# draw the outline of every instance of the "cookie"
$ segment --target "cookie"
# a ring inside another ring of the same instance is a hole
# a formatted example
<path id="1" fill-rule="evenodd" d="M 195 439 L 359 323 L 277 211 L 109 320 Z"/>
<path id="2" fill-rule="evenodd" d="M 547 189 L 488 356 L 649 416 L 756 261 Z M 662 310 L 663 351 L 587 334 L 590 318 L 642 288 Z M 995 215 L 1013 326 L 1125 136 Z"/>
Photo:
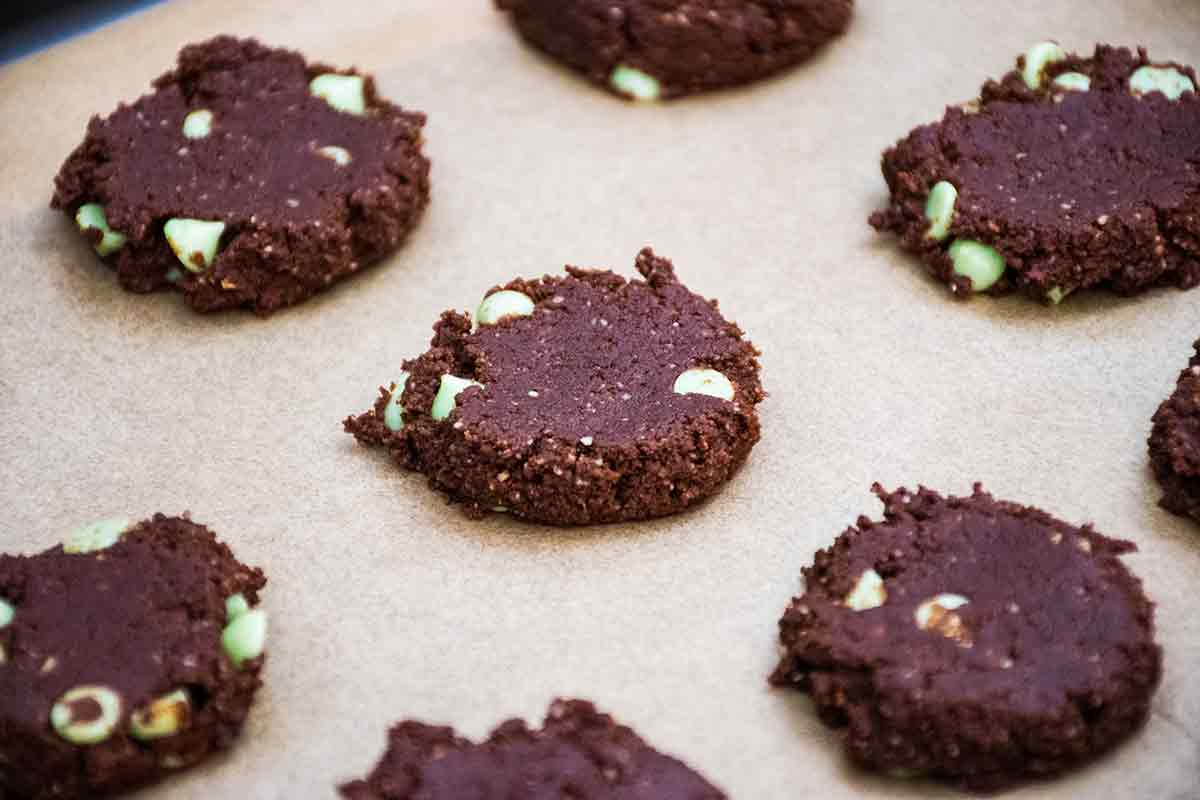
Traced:
<path id="1" fill-rule="evenodd" d="M 77 530 L 61 545 L 29 557 L 0 554 L 0 797 L 42 800 L 104 796 L 160 780 L 233 745 L 250 709 L 264 661 L 266 614 L 255 607 L 266 580 L 260 570 L 244 566 L 208 529 L 185 518 L 158 515 L 136 524 L 123 519 L 104 520 Z"/>
<path id="2" fill-rule="evenodd" d="M 409 112 L 378 97 L 372 77 L 320 64 L 308 64 L 298 52 L 268 48 L 255 40 L 220 37 L 182 49 L 177 68 L 154 81 L 154 91 L 102 118 L 92 118 L 84 142 L 69 156 L 57 177 L 52 207 L 67 212 L 128 291 L 147 292 L 174 287 L 197 312 L 246 306 L 264 314 L 301 301 L 392 253 L 416 225 L 428 201 L 430 164 L 421 151 L 422 114 Z"/>
<path id="3" fill-rule="evenodd" d="M 755 350 L 736 325 L 723 319 L 715 303 L 690 292 L 677 278 L 672 264 L 646 248 L 637 257 L 636 268 L 646 280 L 628 281 L 613 272 L 566 267 L 567 276 L 515 281 L 489 291 L 474 317 L 447 310 L 436 324 L 430 350 L 405 364 L 397 382 L 382 390 L 373 409 L 345 421 L 345 429 L 365 445 L 385 448 L 401 466 L 427 474 L 430 484 L 460 502 L 472 517 L 497 509 L 526 519 L 560 525 L 636 520 L 676 513 L 715 493 L 743 464 L 761 433 L 755 406 L 764 398 Z"/>
<path id="4" fill-rule="evenodd" d="M 350 800 L 457 800 L 464 798 L 504 798 L 605 800 L 722 800 L 727 796 L 682 762 L 654 750 L 633 731 L 584 701 L 556 700 L 551 706 L 541 730 L 532 730 L 519 718 L 502 723 L 487 740 L 477 745 L 456 735 L 450 727 L 435 727 L 407 720 L 390 729 L 387 752 L 368 778 L 340 786 L 341 796 Z"/>
<path id="5" fill-rule="evenodd" d="M 958 296 L 1019 291 L 1055 304 L 1078 289 L 1097 288 L 1127 296 L 1162 284 L 1190 290 L 1200 282 L 1200 96 L 1195 92 L 1197 77 L 1192 67 L 1151 62 L 1146 52 L 1098 45 L 1090 58 L 1068 53 L 1050 41 L 1032 47 L 1005 78 L 984 84 L 980 100 L 948 109 L 942 121 L 918 128 L 883 155 L 883 173 L 891 193 L 891 205 L 869 219 L 877 230 L 897 234 L 904 248 L 918 255 L 929 272 Z"/>
<path id="6" fill-rule="evenodd" d="M 853 13 L 853 0 L 495 0 L 499 9 L 509 13 L 518 32 L 531 44 L 618 95 L 639 100 L 656 100 L 751 82 L 801 62 L 848 27 Z"/>
<path id="7" fill-rule="evenodd" d="M 1189 517 L 1200 522 L 1200 339 L 1194 345 L 1196 353 L 1180 375 L 1174 392 L 1155 412 L 1149 443 L 1151 466 L 1164 491 L 1160 502 L 1162 507 L 1176 514 Z"/>
<path id="8" fill-rule="evenodd" d="M 885 506 L 885 520 L 877 523 L 862 517 L 803 571 L 806 591 L 792 602 L 779 623 L 783 657 L 770 681 L 810 694 L 824 723 L 843 730 L 846 753 L 861 766 L 902 775 L 923 775 L 957 782 L 972 790 L 987 790 L 1064 771 L 1116 745 L 1143 724 L 1161 676 L 1162 653 L 1154 641 L 1153 605 L 1118 557 L 1137 549 L 1133 543 L 1106 538 L 1087 526 L 1075 527 L 1034 508 L 996 500 L 976 486 L 970 498 L 944 497 L 930 490 L 886 492 L 877 485 L 873 488 Z"/>

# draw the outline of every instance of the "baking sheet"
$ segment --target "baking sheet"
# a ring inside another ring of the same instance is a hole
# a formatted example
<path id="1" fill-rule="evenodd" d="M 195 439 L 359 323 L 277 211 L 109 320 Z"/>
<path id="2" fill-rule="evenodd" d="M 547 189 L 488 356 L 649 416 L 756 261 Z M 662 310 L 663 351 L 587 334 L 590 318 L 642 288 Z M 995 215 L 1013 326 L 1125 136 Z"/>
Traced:
<path id="1" fill-rule="evenodd" d="M 1167 670 L 1147 728 L 1108 758 L 1067 778 L 1013 792 L 1012 797 L 1196 798 L 1200 761 L 1200 528 L 1160 511 L 1144 448 L 1152 413 L 1171 388 L 1200 330 L 1200 292 L 1155 291 L 1129 301 L 1086 293 L 1052 309 L 1018 298 L 957 303 L 864 220 L 886 198 L 877 163 L 882 148 L 1007 69 L 1018 51 L 1046 36 L 1087 51 L 1096 40 L 1147 45 L 1160 58 L 1200 61 L 1200 4 L 1187 0 L 971 3 L 863 1 L 849 35 L 807 65 L 759 86 L 654 108 L 625 104 L 591 88 L 522 46 L 486 1 L 310 2 L 216 0 L 169 3 L 0 71 L 0 432 L 4 551 L 37 552 L 78 523 L 113 514 L 191 511 L 271 577 L 265 601 L 273 622 L 265 686 L 238 749 L 139 798 L 328 797 L 336 782 L 363 774 L 381 754 L 386 726 L 404 716 L 451 724 L 476 737 L 510 714 L 539 719 L 553 695 L 589 697 L 741 799 L 958 796 L 933 784 L 882 779 L 853 770 L 804 697 L 766 687 L 775 659 L 775 622 L 799 584 L 799 569 L 861 512 L 879 516 L 871 481 L 965 493 L 976 479 L 995 493 L 1138 542 L 1142 551 L 1128 560 L 1156 601 Z M 738 478 L 708 505 L 674 519 L 561 532 L 497 516 L 478 524 L 341 432 L 342 417 L 366 408 L 407 357 L 423 351 L 441 309 L 474 307 L 484 290 L 515 275 L 539 275 L 569 262 L 631 272 L 635 251 L 648 242 L 675 261 L 683 279 L 740 323 L 763 351 L 763 440 Z M 319 59 L 373 70 L 385 95 L 429 114 L 427 151 L 434 161 L 432 206 L 424 223 L 399 255 L 312 302 L 264 320 L 242 312 L 197 317 L 173 295 L 126 295 L 65 218 L 47 209 L 54 174 L 93 114 L 140 95 L 185 43 L 223 32 L 253 35 Z"/>

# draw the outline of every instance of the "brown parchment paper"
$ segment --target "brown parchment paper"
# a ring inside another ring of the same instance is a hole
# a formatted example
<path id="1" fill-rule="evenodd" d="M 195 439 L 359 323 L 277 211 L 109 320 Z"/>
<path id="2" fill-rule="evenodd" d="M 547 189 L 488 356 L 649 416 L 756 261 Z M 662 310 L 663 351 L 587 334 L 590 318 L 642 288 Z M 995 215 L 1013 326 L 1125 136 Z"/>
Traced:
<path id="1" fill-rule="evenodd" d="M 523 47 L 485 0 L 183 2 L 177 0 L 0 70 L 0 432 L 4 551 L 38 552 L 77 524 L 112 513 L 192 512 L 270 576 L 265 603 L 273 618 L 265 687 L 237 750 L 139 797 L 193 799 L 332 797 L 334 783 L 363 774 L 381 754 L 386 726 L 404 716 L 451 724 L 476 737 L 510 714 L 539 719 L 553 695 L 589 697 L 741 799 L 956 796 L 931 783 L 875 778 L 852 769 L 803 696 L 768 689 L 778 618 L 812 556 L 860 513 L 878 516 L 871 481 L 969 492 L 971 482 L 1140 544 L 1130 563 L 1156 601 L 1167 670 L 1147 728 L 1105 760 L 1065 778 L 1013 792 L 1010 797 L 1200 798 L 1200 527 L 1160 511 L 1144 448 L 1152 413 L 1171 388 L 1200 330 L 1200 292 L 1155 291 L 1130 301 L 1084 293 L 1053 309 L 1018 298 L 957 303 L 864 220 L 886 198 L 877 163 L 881 149 L 1005 70 L 1030 43 L 1049 36 L 1088 51 L 1096 40 L 1147 45 L 1157 57 L 1200 62 L 1200 5 L 1192 0 L 1011 0 L 1006 3 L 862 0 L 850 34 L 807 65 L 758 86 L 654 108 L 625 104 L 597 91 Z M 742 325 L 764 353 L 763 439 L 739 478 L 693 514 L 638 525 L 557 531 L 498 516 L 478 524 L 341 432 L 342 417 L 366 408 L 406 357 L 422 351 L 443 308 L 473 308 L 484 290 L 515 275 L 539 275 L 569 262 L 631 272 L 635 251 L 648 242 L 675 261 L 683 279 Z M 185 44 L 222 32 L 238 33 L 374 72 L 385 95 L 427 113 L 434 193 L 427 219 L 400 254 L 322 297 L 264 321 L 247 313 L 195 316 L 173 294 L 127 295 L 65 219 L 47 208 L 54 175 L 92 115 L 139 96 Z"/>

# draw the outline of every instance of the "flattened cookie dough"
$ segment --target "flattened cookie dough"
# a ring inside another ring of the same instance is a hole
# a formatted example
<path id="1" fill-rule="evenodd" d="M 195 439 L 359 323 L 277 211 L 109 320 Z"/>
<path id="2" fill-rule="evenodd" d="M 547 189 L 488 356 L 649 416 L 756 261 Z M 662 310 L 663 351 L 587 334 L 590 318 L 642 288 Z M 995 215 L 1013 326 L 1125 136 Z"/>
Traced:
<path id="1" fill-rule="evenodd" d="M 384 447 L 401 466 L 425 473 L 433 487 L 460 501 L 471 516 L 498 509 L 531 520 L 563 525 L 635 520 L 676 513 L 716 492 L 743 463 L 761 434 L 755 406 L 764 398 L 755 349 L 736 325 L 724 319 L 715 304 L 691 292 L 677 279 L 672 264 L 646 248 L 637 257 L 636 268 L 646 280 L 628 281 L 612 272 L 567 267 L 567 276 L 515 281 L 490 291 L 475 314 L 476 330 L 469 315 L 447 310 L 436 324 L 429 352 L 405 363 L 396 383 L 383 390 L 372 411 L 345 420 L 345 429 L 365 445 Z"/>
<path id="2" fill-rule="evenodd" d="M 60 169 L 51 206 L 68 213 L 127 290 L 143 293 L 174 286 L 197 312 L 246 306 L 264 314 L 301 301 L 393 252 L 417 223 L 428 201 L 430 164 L 421 151 L 422 114 L 409 112 L 378 97 L 372 77 L 307 61 L 297 52 L 267 47 L 254 40 L 220 37 L 182 49 L 176 69 L 155 80 L 153 92 L 103 118 L 93 117 L 84 140 Z"/>
<path id="3" fill-rule="evenodd" d="M 187 519 L 160 515 L 141 522 L 119 519 L 102 520 L 75 531 L 60 545 L 32 557 L 0 555 L 0 796 L 33 800 L 67 800 L 105 796 L 157 781 L 232 746 L 250 710 L 264 660 L 266 613 L 255 607 L 266 581 L 261 571 L 243 565 L 208 529 Z"/>
<path id="4" fill-rule="evenodd" d="M 456 735 L 452 729 L 405 721 L 389 730 L 388 750 L 368 778 L 340 786 L 341 796 L 350 800 L 455 800 L 466 798 L 575 798 L 589 800 L 723 800 L 727 796 L 679 760 L 657 752 L 633 732 L 587 702 L 559 700 L 552 703 L 542 729 L 533 731 L 519 718 L 502 723 L 485 742 L 475 744 Z"/>
<path id="5" fill-rule="evenodd" d="M 516 29 L 531 44 L 621 96 L 650 101 L 750 82 L 801 62 L 848 27 L 853 13 L 853 0 L 495 0 L 500 9 L 509 12 Z"/>
<path id="6" fill-rule="evenodd" d="M 1189 290 L 1200 283 L 1200 95 L 1196 94 L 1197 76 L 1192 67 L 1151 62 L 1146 52 L 1099 45 L 1091 58 L 1068 53 L 1053 42 L 1033 45 L 1006 77 L 984 85 L 980 100 L 948 108 L 942 121 L 920 127 L 883 155 L 882 170 L 892 195 L 889 208 L 870 217 L 874 228 L 899 235 L 904 248 L 919 255 L 929 272 L 959 296 L 1017 291 L 1057 304 L 1077 289 L 1100 287 L 1126 296 L 1162 284 Z"/>
<path id="7" fill-rule="evenodd" d="M 877 523 L 862 517 L 804 570 L 805 594 L 793 600 L 780 622 L 782 656 L 771 682 L 810 694 L 824 723 L 842 730 L 847 754 L 862 766 L 901 775 L 926 775 L 959 783 L 972 790 L 998 789 L 1019 781 L 1053 775 L 1096 756 L 1131 735 L 1146 718 L 1161 675 L 1162 650 L 1154 643 L 1153 605 L 1119 557 L 1136 549 L 1132 543 L 1105 538 L 1089 526 L 1075 527 L 1034 508 L 996 500 L 977 487 L 970 498 L 943 497 L 931 490 L 886 492 L 877 485 L 873 489 L 885 505 L 885 520 Z"/>
<path id="8" fill-rule="evenodd" d="M 1149 444 L 1151 464 L 1164 492 L 1159 504 L 1174 513 L 1200 521 L 1200 339 L 1194 345 L 1196 353 L 1179 377 L 1175 391 L 1155 412 Z"/>

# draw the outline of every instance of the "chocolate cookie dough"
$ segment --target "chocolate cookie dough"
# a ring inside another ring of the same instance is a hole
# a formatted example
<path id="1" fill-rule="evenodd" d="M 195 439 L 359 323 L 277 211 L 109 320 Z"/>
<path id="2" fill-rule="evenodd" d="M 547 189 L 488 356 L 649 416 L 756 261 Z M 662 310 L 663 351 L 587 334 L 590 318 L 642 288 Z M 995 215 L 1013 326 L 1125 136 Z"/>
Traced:
<path id="1" fill-rule="evenodd" d="M 262 315 L 305 299 L 393 252 L 416 224 L 429 198 L 429 164 L 420 149 L 424 115 L 405 111 L 379 97 L 372 77 L 320 64 L 309 64 L 296 52 L 266 47 L 256 41 L 221 37 L 182 49 L 177 68 L 154 81 L 154 92 L 118 109 L 106 118 L 93 117 L 84 140 L 60 169 L 51 206 L 70 215 L 104 261 L 114 268 L 123 288 L 142 293 L 174 286 L 197 312 L 248 306 Z"/>
<path id="2" fill-rule="evenodd" d="M 0 555 L 0 797 L 27 800 L 66 800 L 104 796 L 154 782 L 233 745 L 259 686 L 266 630 L 266 613 L 255 608 L 265 579 L 261 571 L 244 566 L 207 528 L 184 518 L 157 515 L 139 523 L 113 518 L 78 529 L 63 544 L 31 557 Z"/>
<path id="3" fill-rule="evenodd" d="M 1055 774 L 1083 762 L 1128 737 L 1146 718 L 1161 675 L 1161 650 L 1154 642 L 1153 605 L 1118 557 L 1137 549 L 1132 543 L 1105 538 L 1089 526 L 1075 527 L 1034 508 L 996 500 L 977 487 L 970 498 L 943 497 L 929 490 L 886 492 L 877 485 L 873 489 L 885 505 L 885 520 L 877 523 L 862 517 L 804 570 L 805 594 L 793 600 L 780 622 L 782 658 L 770 681 L 810 694 L 824 723 L 843 730 L 846 753 L 862 766 L 903 775 L 922 775 L 954 781 L 972 790 L 998 789 L 1015 782 Z"/>
<path id="4" fill-rule="evenodd" d="M 517 30 L 531 44 L 617 94 L 637 100 L 657 100 L 754 81 L 800 62 L 847 29 L 853 13 L 853 0 L 496 0 L 498 8 L 509 13 Z"/>
<path id="5" fill-rule="evenodd" d="M 587 702 L 557 700 L 551 705 L 542 730 L 530 730 L 522 720 L 513 719 L 500 725 L 487 740 L 477 745 L 456 735 L 453 729 L 406 721 L 391 728 L 387 752 L 368 778 L 340 786 L 341 796 L 350 800 L 453 800 L 468 798 L 525 798 L 529 800 L 722 800 L 727 796 L 680 761 L 655 751 L 629 728 L 619 724 Z"/>
<path id="6" fill-rule="evenodd" d="M 1159 408 L 1154 416 L 1149 448 L 1152 467 L 1164 491 L 1160 504 L 1174 513 L 1200 521 L 1200 339 L 1194 345 L 1196 353 L 1179 377 L 1175 391 Z"/>
<path id="7" fill-rule="evenodd" d="M 1200 96 L 1196 92 L 1196 73 L 1191 67 L 1151 62 L 1146 52 L 1099 45 L 1090 59 L 1069 53 L 1050 41 L 1033 46 L 1004 78 L 984 84 L 980 100 L 948 109 L 942 121 L 918 128 L 883 155 L 883 172 L 892 195 L 889 208 L 870 217 L 875 228 L 897 234 L 905 248 L 919 255 L 929 272 L 961 297 L 985 291 L 996 294 L 1017 290 L 1056 304 L 1078 289 L 1098 287 L 1126 296 L 1162 284 L 1188 289 L 1200 284 Z"/>
<path id="8" fill-rule="evenodd" d="M 755 406 L 764 398 L 755 350 L 736 325 L 723 319 L 715 303 L 692 293 L 677 279 L 672 264 L 646 248 L 637 256 L 636 267 L 646 280 L 629 282 L 612 272 L 567 267 L 568 276 L 516 281 L 489 291 L 475 315 L 476 329 L 468 315 L 447 310 L 435 326 L 430 351 L 404 364 L 398 381 L 382 391 L 372 411 L 345 420 L 345 429 L 365 445 L 385 447 L 400 465 L 426 474 L 432 486 L 447 493 L 475 517 L 492 510 L 552 524 L 567 525 L 642 519 L 676 513 L 716 492 L 744 462 L 760 434 Z"/>

